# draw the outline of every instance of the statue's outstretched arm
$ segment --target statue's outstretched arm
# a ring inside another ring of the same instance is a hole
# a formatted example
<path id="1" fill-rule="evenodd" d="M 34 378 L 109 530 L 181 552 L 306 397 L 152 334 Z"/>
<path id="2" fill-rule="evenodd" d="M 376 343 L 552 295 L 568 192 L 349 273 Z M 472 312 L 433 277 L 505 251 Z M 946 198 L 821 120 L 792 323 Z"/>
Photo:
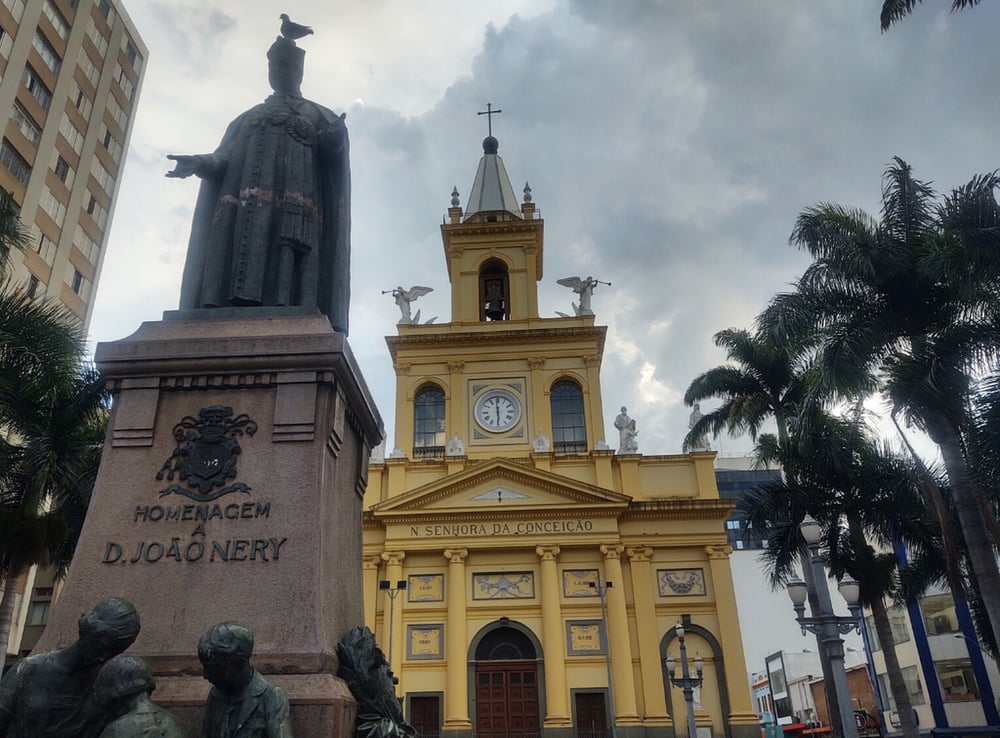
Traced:
<path id="1" fill-rule="evenodd" d="M 186 178 L 193 175 L 203 178 L 208 177 L 215 173 L 217 166 L 216 156 L 210 155 L 181 155 L 167 154 L 167 158 L 175 162 L 175 168 L 165 174 L 169 178 Z"/>

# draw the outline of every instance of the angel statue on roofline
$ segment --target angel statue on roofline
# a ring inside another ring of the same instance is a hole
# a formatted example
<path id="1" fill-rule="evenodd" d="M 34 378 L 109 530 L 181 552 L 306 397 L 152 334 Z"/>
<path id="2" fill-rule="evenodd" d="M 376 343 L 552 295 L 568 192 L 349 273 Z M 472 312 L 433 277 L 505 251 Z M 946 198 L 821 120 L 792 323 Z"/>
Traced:
<path id="1" fill-rule="evenodd" d="M 588 276 L 584 279 L 575 276 L 556 280 L 557 283 L 571 289 L 580 296 L 579 303 L 572 303 L 575 316 L 593 315 L 594 314 L 591 308 L 591 300 L 595 287 L 599 284 L 604 284 L 611 287 L 611 282 L 603 282 Z M 563 317 L 571 317 L 563 313 L 556 312 Z"/>
<path id="2" fill-rule="evenodd" d="M 433 291 L 433 288 L 422 286 L 412 286 L 409 290 L 405 290 L 401 285 L 396 288 L 391 290 L 384 290 L 382 294 L 391 294 L 400 310 L 401 317 L 397 324 L 402 325 L 420 324 L 420 310 L 417 310 L 416 315 L 411 315 L 411 304 L 419 298 Z M 426 322 L 433 322 L 433 318 Z"/>

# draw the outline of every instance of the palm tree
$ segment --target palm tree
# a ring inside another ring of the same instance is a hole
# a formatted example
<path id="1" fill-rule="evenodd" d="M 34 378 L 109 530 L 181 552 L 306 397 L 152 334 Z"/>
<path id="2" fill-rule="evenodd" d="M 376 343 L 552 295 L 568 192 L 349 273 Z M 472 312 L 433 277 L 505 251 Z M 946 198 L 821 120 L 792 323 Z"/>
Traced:
<path id="1" fill-rule="evenodd" d="M 922 551 L 936 542 L 936 527 L 913 485 L 907 470 L 897 458 L 877 448 L 856 418 L 847 421 L 817 410 L 809 423 L 794 423 L 788 444 L 780 444 L 775 437 L 762 437 L 758 447 L 761 456 L 800 469 L 796 478 L 774 483 L 748 493 L 739 504 L 740 512 L 746 516 L 752 530 L 766 538 L 765 556 L 774 586 L 787 582 L 803 545 L 798 527 L 806 513 L 823 522 L 831 575 L 850 574 L 860 585 L 861 605 L 869 607 L 883 651 L 890 687 L 900 714 L 902 733 L 908 738 L 919 736 L 907 688 L 900 670 L 885 600 L 898 590 L 897 557 L 891 552 L 891 543 L 902 538 L 914 551 Z"/>
<path id="2" fill-rule="evenodd" d="M 886 31 L 889 27 L 906 16 L 910 14 L 921 0 L 884 0 L 881 11 L 880 21 L 882 32 Z M 980 0 L 953 0 L 951 10 L 953 12 L 980 4 Z"/>
<path id="3" fill-rule="evenodd" d="M 15 602 L 14 584 L 32 565 L 53 563 L 64 569 L 75 546 L 98 464 L 106 416 L 106 394 L 96 370 L 83 362 L 83 345 L 73 318 L 60 307 L 30 300 L 23 292 L 7 287 L 0 291 L 0 425 L 5 430 L 0 436 L 0 566 L 6 583 L 0 605 L 0 669 L 5 658 Z"/>
<path id="4" fill-rule="evenodd" d="M 815 397 L 809 392 L 811 368 L 805 352 L 793 350 L 790 344 L 779 340 L 779 332 L 750 331 L 730 328 L 714 335 L 715 344 L 725 348 L 730 363 L 711 369 L 695 378 L 685 392 L 684 400 L 687 406 L 708 399 L 722 399 L 722 405 L 702 416 L 689 431 L 683 444 L 687 450 L 709 433 L 716 437 L 725 430 L 732 435 L 747 433 L 756 440 L 762 426 L 773 416 L 777 425 L 778 436 L 774 443 L 789 444 L 789 426 L 805 407 L 814 405 Z M 833 685 L 832 670 L 823 645 L 817 635 L 817 642 L 833 728 L 837 734 L 842 734 L 839 704 Z M 811 568 L 803 566 L 812 611 L 818 611 L 817 582 L 812 581 Z M 798 472 L 793 458 L 789 457 L 783 470 L 787 479 L 797 480 Z M 801 557 L 807 557 L 804 547 L 800 547 Z"/>
<path id="5" fill-rule="evenodd" d="M 995 640 L 1000 641 L 1000 575 L 995 552 L 997 524 L 969 458 L 966 441 L 971 425 L 970 403 L 975 378 L 1000 360 L 1000 208 L 994 194 L 1000 180 L 997 173 L 977 176 L 939 203 L 930 185 L 913 178 L 910 166 L 897 157 L 884 175 L 882 215 L 878 222 L 863 212 L 825 203 L 806 210 L 798 219 L 790 241 L 810 252 L 814 260 L 796 284 L 796 292 L 777 296 L 762 317 L 762 324 L 788 337 L 816 347 L 816 378 L 824 392 L 861 393 L 872 386 L 872 376 L 880 376 L 894 412 L 928 434 L 940 449 L 974 577 L 979 583 Z"/>
<path id="6" fill-rule="evenodd" d="M 96 371 L 84 362 L 85 350 L 84 336 L 78 321 L 59 305 L 33 300 L 5 277 L 10 248 L 24 249 L 29 235 L 17 217 L 19 209 L 10 193 L 0 190 L 0 574 L 6 582 L 0 602 L 0 672 L 6 657 L 15 600 L 15 584 L 35 563 L 53 563 L 63 572 L 75 547 L 98 466 L 106 419 L 106 395 Z"/>
<path id="7" fill-rule="evenodd" d="M 709 370 L 696 377 L 685 392 L 684 403 L 689 406 L 707 399 L 722 399 L 722 405 L 699 418 L 685 439 L 685 449 L 710 432 L 715 438 L 724 431 L 732 435 L 747 433 L 755 440 L 764 424 L 773 417 L 777 424 L 779 438 L 787 442 L 789 420 L 797 414 L 806 395 L 806 366 L 794 352 L 768 334 L 731 328 L 716 333 L 713 339 L 717 346 L 725 348 L 730 363 Z"/>

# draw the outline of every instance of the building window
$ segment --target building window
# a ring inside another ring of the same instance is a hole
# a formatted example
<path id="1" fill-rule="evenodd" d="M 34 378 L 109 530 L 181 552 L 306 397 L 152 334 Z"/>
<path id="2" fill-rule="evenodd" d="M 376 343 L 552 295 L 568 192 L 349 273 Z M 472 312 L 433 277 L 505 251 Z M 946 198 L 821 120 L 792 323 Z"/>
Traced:
<path id="1" fill-rule="evenodd" d="M 946 702 L 974 701 L 981 699 L 970 659 L 951 659 L 934 662 L 943 695 Z"/>
<path id="2" fill-rule="evenodd" d="M 5 60 L 8 59 L 13 45 L 13 37 L 0 26 L 0 54 Z"/>
<path id="3" fill-rule="evenodd" d="M 907 627 L 905 608 L 894 606 L 886 609 L 889 618 L 895 646 L 910 640 L 909 631 Z M 865 616 L 865 622 L 866 628 L 868 633 L 872 651 L 882 650 L 875 627 L 873 616 Z"/>
<path id="4" fill-rule="evenodd" d="M 116 162 L 119 162 L 122 154 L 122 145 L 117 140 L 109 129 L 105 127 L 105 133 L 102 141 L 105 148 L 111 156 Z"/>
<path id="5" fill-rule="evenodd" d="M 77 155 L 81 154 L 84 139 L 83 135 L 75 126 L 65 113 L 60 123 L 59 130 L 67 142 Z"/>
<path id="6" fill-rule="evenodd" d="M 100 248 L 98 244 L 86 234 L 80 225 L 77 225 L 73 240 L 74 244 L 78 249 L 92 264 L 96 264 Z"/>
<path id="7" fill-rule="evenodd" d="M 109 195 L 113 192 L 115 183 L 114 177 L 106 170 L 98 158 L 94 157 L 91 164 L 91 173 L 100 184 L 105 191 Z"/>
<path id="8" fill-rule="evenodd" d="M 70 169 L 68 162 L 60 155 L 56 154 L 56 162 L 54 168 L 54 172 L 59 179 L 65 183 L 69 175 Z"/>
<path id="9" fill-rule="evenodd" d="M 102 206 L 98 202 L 93 194 L 91 194 L 87 203 L 86 211 L 98 226 L 103 229 L 106 223 L 107 217 L 107 210 Z"/>
<path id="10" fill-rule="evenodd" d="M 26 289 L 26 293 L 30 300 L 36 298 L 37 291 L 39 284 L 39 280 L 35 275 L 31 275 L 28 281 Z"/>
<path id="11" fill-rule="evenodd" d="M 420 390 L 415 397 L 414 406 L 414 458 L 431 458 L 443 455 L 446 441 L 445 434 L 445 396 L 443 391 L 435 386 L 429 386 Z"/>
<path id="12" fill-rule="evenodd" d="M 58 75 L 61 65 L 61 58 L 52 46 L 44 37 L 40 29 L 36 29 L 32 44 L 35 49 L 41 57 L 43 61 L 53 74 Z"/>
<path id="13" fill-rule="evenodd" d="M 81 47 L 78 58 L 78 65 L 93 87 L 97 88 L 100 78 L 100 71 L 89 55 L 84 47 Z"/>
<path id="14" fill-rule="evenodd" d="M 22 76 L 22 80 L 26 88 L 44 110 L 47 112 L 51 103 L 52 94 L 40 79 L 35 71 L 30 66 L 26 65 Z"/>
<path id="15" fill-rule="evenodd" d="M 42 260 L 51 266 L 56 250 L 56 244 L 38 230 L 38 237 L 35 242 L 35 249 Z M 33 227 L 32 231 L 37 230 L 37 227 Z"/>
<path id="16" fill-rule="evenodd" d="M 913 706 L 922 705 L 926 702 L 922 685 L 919 678 L 917 666 L 908 666 L 900 670 Z M 887 710 L 896 710 L 897 706 L 892 692 L 887 674 L 879 674 L 878 679 L 881 692 L 886 701 Z"/>
<path id="17" fill-rule="evenodd" d="M 108 41 L 97 27 L 92 18 L 88 30 L 88 35 L 96 47 L 99 55 L 102 58 L 106 57 L 109 45 Z"/>
<path id="18" fill-rule="evenodd" d="M 138 76 L 140 72 L 143 60 L 136 47 L 127 34 L 123 34 L 121 41 L 121 49 L 127 59 Z"/>
<path id="19" fill-rule="evenodd" d="M 587 443 L 582 392 L 578 384 L 569 380 L 562 380 L 553 384 L 550 394 L 550 404 L 552 420 L 553 442 L 553 450 L 557 453 L 586 453 Z"/>
<path id="20" fill-rule="evenodd" d="M 26 626 L 44 626 L 47 622 L 51 602 L 30 602 Z"/>
<path id="21" fill-rule="evenodd" d="M 43 10 L 44 15 L 48 18 L 54 29 L 63 41 L 67 41 L 70 31 L 70 27 L 60 11 L 57 9 L 52 0 L 46 0 Z"/>
<path id="22" fill-rule="evenodd" d="M 74 81 L 75 90 L 71 97 L 74 101 L 76 107 L 85 118 L 89 118 L 93 108 L 93 103 L 79 85 Z"/>
<path id="23" fill-rule="evenodd" d="M 66 213 L 66 207 L 51 191 L 48 187 L 44 187 L 41 193 L 39 203 L 42 209 L 51 217 L 58 227 L 62 228 Z"/>
<path id="24" fill-rule="evenodd" d="M 128 119 L 128 115 L 118 102 L 112 95 L 108 99 L 107 109 L 111 114 L 112 118 L 118 123 L 120 130 L 124 132 L 126 130 Z"/>
<path id="25" fill-rule="evenodd" d="M 949 633 L 957 633 L 959 630 L 954 601 L 950 594 L 943 594 L 926 596 L 921 599 L 920 605 L 925 625 L 928 635 L 933 635 Z"/>
<path id="26" fill-rule="evenodd" d="M 83 275 L 75 268 L 74 271 L 71 284 L 71 288 L 75 293 L 79 294 L 83 283 Z"/>
<path id="27" fill-rule="evenodd" d="M 7 139 L 3 138 L 2 143 L 0 143 L 0 160 L 17 180 L 23 185 L 27 185 L 31 172 L 31 167 L 25 159 L 18 153 Z"/>
<path id="28" fill-rule="evenodd" d="M 38 125 L 24 109 L 19 102 L 15 101 L 12 112 L 12 119 L 22 133 L 29 141 L 33 145 L 37 146 L 39 140 L 41 135 L 41 130 Z"/>
<path id="29" fill-rule="evenodd" d="M 11 14 L 17 22 L 20 22 L 22 16 L 25 8 L 25 4 L 24 0 L 3 0 L 3 4 L 7 7 Z"/>

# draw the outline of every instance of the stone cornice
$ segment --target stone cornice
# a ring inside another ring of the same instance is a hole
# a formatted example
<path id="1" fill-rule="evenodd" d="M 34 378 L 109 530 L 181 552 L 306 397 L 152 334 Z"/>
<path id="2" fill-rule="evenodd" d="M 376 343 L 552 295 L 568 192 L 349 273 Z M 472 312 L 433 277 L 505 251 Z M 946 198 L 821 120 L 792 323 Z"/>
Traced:
<path id="1" fill-rule="evenodd" d="M 642 501 L 633 501 L 626 512 L 622 514 L 622 521 L 668 519 L 719 519 L 723 520 L 729 517 L 735 507 L 736 501 L 725 499 L 672 499 L 670 500 Z"/>
<path id="2" fill-rule="evenodd" d="M 425 348 L 437 345 L 453 347 L 477 347 L 486 344 L 492 346 L 508 344 L 522 345 L 533 341 L 542 344 L 562 343 L 581 340 L 596 340 L 597 351 L 596 356 L 602 356 L 607 326 L 594 326 L 592 327 L 565 327 L 510 329 L 446 332 L 441 331 L 414 333 L 404 335 L 386 336 L 386 342 L 394 361 L 400 349 L 415 348 Z"/>

